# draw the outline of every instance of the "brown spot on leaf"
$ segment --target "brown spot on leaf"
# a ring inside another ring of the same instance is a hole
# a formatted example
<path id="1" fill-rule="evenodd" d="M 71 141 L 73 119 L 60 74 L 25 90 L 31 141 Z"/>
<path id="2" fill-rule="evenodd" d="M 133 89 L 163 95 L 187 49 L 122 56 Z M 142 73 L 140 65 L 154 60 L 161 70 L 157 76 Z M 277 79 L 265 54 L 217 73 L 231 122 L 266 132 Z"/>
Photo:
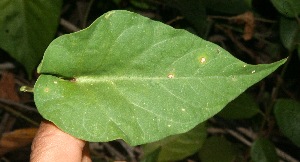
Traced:
<path id="1" fill-rule="evenodd" d="M 49 92 L 49 88 L 47 86 L 44 90 L 44 92 Z"/>

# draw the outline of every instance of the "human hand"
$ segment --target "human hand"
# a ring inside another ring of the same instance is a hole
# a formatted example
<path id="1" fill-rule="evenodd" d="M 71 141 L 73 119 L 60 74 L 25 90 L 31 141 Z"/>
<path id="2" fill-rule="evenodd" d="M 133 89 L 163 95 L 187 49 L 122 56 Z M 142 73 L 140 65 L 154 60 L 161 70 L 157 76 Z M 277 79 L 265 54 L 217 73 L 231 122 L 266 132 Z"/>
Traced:
<path id="1" fill-rule="evenodd" d="M 44 121 L 40 123 L 40 127 L 33 141 L 32 146 L 32 150 L 30 158 L 30 162 L 87 162 L 91 162 L 89 154 L 88 146 L 87 146 L 85 141 L 76 138 L 64 132 L 63 132 L 52 123 L 48 121 Z"/>

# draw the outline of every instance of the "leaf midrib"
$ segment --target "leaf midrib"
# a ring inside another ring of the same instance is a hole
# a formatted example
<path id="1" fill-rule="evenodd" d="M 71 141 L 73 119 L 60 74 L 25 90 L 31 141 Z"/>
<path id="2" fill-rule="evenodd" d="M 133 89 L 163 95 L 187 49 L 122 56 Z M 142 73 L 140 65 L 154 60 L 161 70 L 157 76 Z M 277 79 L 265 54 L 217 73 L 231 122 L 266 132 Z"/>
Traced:
<path id="1" fill-rule="evenodd" d="M 117 81 L 130 81 L 141 80 L 139 81 L 148 80 L 200 80 L 206 78 L 216 78 L 214 77 L 221 78 L 231 78 L 228 76 L 223 76 L 219 75 L 221 76 L 211 76 L 193 77 L 178 77 L 174 76 L 174 78 L 168 78 L 168 76 L 162 77 L 140 77 L 130 76 L 126 77 L 122 76 L 118 77 L 89 77 L 91 76 L 87 77 L 88 76 L 74 77 L 76 78 L 76 82 L 85 83 L 85 82 L 92 83 L 102 82 Z"/>

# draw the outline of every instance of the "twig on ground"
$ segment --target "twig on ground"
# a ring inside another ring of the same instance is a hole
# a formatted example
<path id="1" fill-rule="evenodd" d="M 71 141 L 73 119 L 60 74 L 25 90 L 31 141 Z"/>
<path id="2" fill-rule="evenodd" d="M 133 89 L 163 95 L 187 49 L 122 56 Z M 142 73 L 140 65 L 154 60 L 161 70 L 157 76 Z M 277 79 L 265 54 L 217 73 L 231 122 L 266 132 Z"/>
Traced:
<path id="1" fill-rule="evenodd" d="M 20 104 L 22 103 L 17 103 L 17 102 L 1 98 L 0 99 L 0 103 L 7 105 L 18 107 L 21 111 L 22 109 L 27 111 L 38 112 L 37 109 L 34 108 L 26 105 Z"/>
<path id="2" fill-rule="evenodd" d="M 247 146 L 251 146 L 253 144 L 245 138 L 243 137 L 245 136 L 243 136 L 237 132 L 229 129 L 225 129 L 226 133 L 227 132 L 234 137 L 239 140 L 243 143 L 247 145 Z"/>
<path id="3" fill-rule="evenodd" d="M 5 63 L 1 63 L 0 66 L 0 70 L 5 70 L 14 69 L 15 67 L 15 65 L 9 62 L 3 62 Z"/>
<path id="4" fill-rule="evenodd" d="M 174 18 L 175 19 L 170 20 L 167 22 L 165 23 L 169 25 L 179 20 L 181 20 L 185 18 L 182 16 L 178 16 Z"/>
<path id="5" fill-rule="evenodd" d="M 97 142 L 90 142 L 89 145 L 90 153 L 96 156 L 97 157 L 103 156 L 103 153 L 101 152 L 102 153 L 97 152 L 100 150 L 102 151 L 103 150 L 103 145 L 101 145 Z"/>
<path id="6" fill-rule="evenodd" d="M 133 147 L 130 146 L 122 140 L 117 140 L 122 146 L 126 151 L 128 154 L 131 162 L 136 162 L 136 160 L 135 156 L 133 152 L 134 151 Z"/>
<path id="7" fill-rule="evenodd" d="M 33 125 L 38 127 L 39 126 L 39 122 L 38 124 L 36 121 L 34 121 L 28 117 L 17 111 L 16 111 L 12 108 L 5 105 L 0 104 L 0 108 L 1 108 L 13 115 L 17 117 L 19 117 L 32 124 Z"/>
<path id="8" fill-rule="evenodd" d="M 281 71 L 280 76 L 277 76 L 276 84 L 273 88 L 271 93 L 271 97 L 269 102 L 267 106 L 266 107 L 265 115 L 265 119 L 262 123 L 261 126 L 261 130 L 263 130 L 266 125 L 269 124 L 269 119 L 273 110 L 277 97 L 278 99 L 278 94 L 282 84 L 283 84 L 283 78 L 286 72 L 288 66 L 292 57 L 293 53 L 294 52 L 289 52 L 289 56 L 288 56 L 287 60 L 283 66 L 282 70 Z"/>
<path id="9" fill-rule="evenodd" d="M 236 39 L 231 31 L 231 30 L 226 29 L 223 27 L 219 25 L 216 25 L 217 28 L 221 30 L 228 35 L 232 42 L 240 49 L 247 54 L 254 60 L 257 62 L 255 63 L 263 63 L 262 60 L 259 59 L 259 56 L 258 58 L 256 54 L 255 54 L 249 49 L 245 46 L 238 40 Z"/>
<path id="10" fill-rule="evenodd" d="M 0 125 L 0 138 L 1 138 L 3 133 L 4 133 L 6 128 L 6 124 L 10 117 L 10 114 L 8 113 L 4 113 L 4 116 L 3 114 L 2 119 Z"/>
<path id="11" fill-rule="evenodd" d="M 125 157 L 117 150 L 108 143 L 103 143 L 104 147 L 111 153 L 113 157 L 116 157 L 115 161 L 116 160 L 123 160 L 127 158 Z"/>
<path id="12" fill-rule="evenodd" d="M 94 0 L 90 0 L 90 2 L 88 4 L 86 11 L 84 15 L 84 18 L 82 22 L 82 27 L 85 27 L 83 28 L 87 27 L 87 22 L 88 18 L 92 5 L 94 2 Z"/>
<path id="13" fill-rule="evenodd" d="M 222 16 L 214 15 L 208 15 L 208 17 L 207 15 L 208 19 L 218 19 L 227 20 L 231 20 L 235 18 L 233 17 Z M 265 18 L 259 18 L 255 17 L 254 20 L 257 21 L 263 22 L 266 23 L 277 23 L 277 21 L 273 20 L 263 19 Z"/>
<path id="14" fill-rule="evenodd" d="M 208 132 L 212 134 L 220 133 L 224 134 L 227 133 L 234 137 L 246 145 L 250 147 L 251 147 L 252 143 L 243 136 L 244 135 L 251 139 L 251 140 L 255 140 L 257 137 L 257 135 L 251 131 L 248 130 L 244 128 L 238 128 L 238 130 L 239 132 L 229 129 L 226 129 L 220 128 L 211 127 L 207 129 Z M 299 162 L 299 161 L 291 156 L 280 149 L 276 147 L 275 147 L 277 155 L 283 159 L 286 160 L 290 162 Z M 243 135 L 239 134 L 242 133 Z"/>
<path id="15" fill-rule="evenodd" d="M 279 156 L 283 159 L 288 160 L 290 162 L 299 162 L 299 161 L 292 157 L 291 156 L 280 149 L 276 147 L 275 146 L 276 152 L 278 155 Z M 254 140 L 257 138 L 257 135 L 251 131 L 247 129 L 243 128 L 239 127 L 241 128 L 238 128 L 239 131 L 251 139 Z"/>
<path id="16" fill-rule="evenodd" d="M 81 29 L 77 27 L 68 21 L 62 18 L 60 20 L 60 25 L 61 25 L 66 28 L 72 32 L 76 32 L 80 30 Z"/>
<path id="17" fill-rule="evenodd" d="M 251 130 L 241 127 L 238 127 L 237 130 L 251 139 L 252 139 L 252 140 L 257 138 L 257 134 L 256 134 Z"/>

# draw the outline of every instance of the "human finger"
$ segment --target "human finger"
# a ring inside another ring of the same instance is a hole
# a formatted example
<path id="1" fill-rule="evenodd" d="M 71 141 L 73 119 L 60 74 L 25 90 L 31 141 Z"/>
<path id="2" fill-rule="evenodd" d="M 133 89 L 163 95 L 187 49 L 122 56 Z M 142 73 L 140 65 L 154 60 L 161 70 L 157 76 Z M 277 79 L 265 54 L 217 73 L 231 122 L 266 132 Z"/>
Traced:
<path id="1" fill-rule="evenodd" d="M 85 141 L 78 139 L 62 131 L 58 128 L 52 123 L 48 121 L 44 121 L 40 123 L 40 127 L 33 141 L 32 146 L 32 150 L 30 158 L 30 162 L 54 162 L 52 161 L 59 162 L 91 162 L 89 155 L 88 149 L 85 145 Z"/>

